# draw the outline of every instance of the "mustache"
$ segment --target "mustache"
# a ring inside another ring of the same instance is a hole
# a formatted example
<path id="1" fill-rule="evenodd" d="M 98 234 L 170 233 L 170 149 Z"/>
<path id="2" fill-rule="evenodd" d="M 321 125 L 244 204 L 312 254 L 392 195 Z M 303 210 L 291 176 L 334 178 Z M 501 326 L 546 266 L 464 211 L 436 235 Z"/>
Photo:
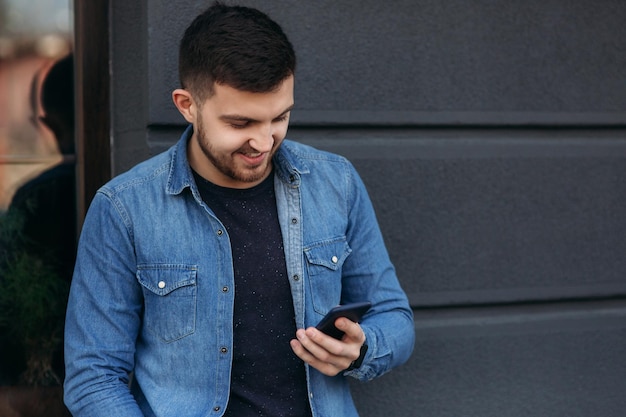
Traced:
<path id="1" fill-rule="evenodd" d="M 259 153 L 260 151 L 249 145 L 245 145 L 241 147 L 235 152 L 240 153 L 248 154 L 251 153 Z"/>
<path id="2" fill-rule="evenodd" d="M 235 151 L 235 153 L 253 154 L 260 153 L 266 153 L 254 148 L 254 147 L 247 143 L 245 144 Z M 274 141 L 271 148 L 268 152 L 268 153 L 272 153 L 276 148 L 276 141 Z"/>

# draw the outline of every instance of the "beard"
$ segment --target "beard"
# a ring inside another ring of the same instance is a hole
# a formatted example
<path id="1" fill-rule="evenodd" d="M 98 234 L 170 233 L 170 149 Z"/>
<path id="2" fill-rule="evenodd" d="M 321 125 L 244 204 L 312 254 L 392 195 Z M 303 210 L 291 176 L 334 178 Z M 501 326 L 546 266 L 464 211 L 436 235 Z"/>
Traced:
<path id="1" fill-rule="evenodd" d="M 254 153 L 255 151 L 252 147 L 247 144 L 230 154 L 216 152 L 210 142 L 207 138 L 201 118 L 197 122 L 197 138 L 198 144 L 203 153 L 210 163 L 221 173 L 234 181 L 246 183 L 255 183 L 265 178 L 272 168 L 272 158 L 279 147 L 275 144 L 268 156 L 264 160 L 262 164 L 253 167 L 245 166 L 238 166 L 235 154 L 240 153 Z"/>

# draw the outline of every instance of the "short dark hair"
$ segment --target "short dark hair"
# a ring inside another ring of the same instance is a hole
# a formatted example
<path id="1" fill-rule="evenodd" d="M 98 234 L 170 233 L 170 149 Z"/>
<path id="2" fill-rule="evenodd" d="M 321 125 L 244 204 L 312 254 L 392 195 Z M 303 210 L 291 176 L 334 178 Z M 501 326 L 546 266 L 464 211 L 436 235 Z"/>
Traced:
<path id="1" fill-rule="evenodd" d="M 73 126 L 74 122 L 74 67 L 73 54 L 70 54 L 65 57 L 55 62 L 45 77 L 41 89 L 41 104 L 44 111 L 44 115 L 53 115 L 58 118 L 61 118 L 66 126 Z"/>
<path id="2" fill-rule="evenodd" d="M 186 89 L 201 102 L 212 95 L 214 84 L 226 85 L 242 91 L 255 92 L 269 92 L 278 88 L 282 81 L 295 73 L 296 58 L 293 47 L 280 26 L 261 11 L 243 6 L 229 6 L 216 2 L 196 18 L 186 30 L 180 43 L 179 58 L 179 75 L 182 88 Z"/>

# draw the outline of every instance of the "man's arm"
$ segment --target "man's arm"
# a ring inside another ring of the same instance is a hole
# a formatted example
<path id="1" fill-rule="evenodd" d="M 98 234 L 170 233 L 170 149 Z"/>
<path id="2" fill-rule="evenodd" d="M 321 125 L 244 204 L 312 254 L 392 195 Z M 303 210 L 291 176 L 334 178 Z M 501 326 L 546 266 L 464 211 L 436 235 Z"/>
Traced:
<path id="1" fill-rule="evenodd" d="M 84 224 L 79 244 L 77 259 L 68 305 L 65 334 L 65 358 L 66 364 L 65 403 L 75 417 L 85 416 L 94 417 L 103 416 L 137 417 L 143 416 L 128 388 L 129 374 L 134 368 L 135 342 L 140 324 L 141 292 L 135 277 L 134 253 L 129 233 L 118 210 L 104 193 L 99 192 L 93 200 Z"/>
<path id="2" fill-rule="evenodd" d="M 343 327 L 346 334 L 340 342 L 312 328 L 298 330 L 292 344 L 292 349 L 300 358 L 326 375 L 335 375 L 344 370 L 358 357 L 364 341 L 369 346 L 360 367 L 345 373 L 360 380 L 368 380 L 376 377 L 407 361 L 412 352 L 415 338 L 413 316 L 407 297 L 401 287 L 390 259 L 369 197 L 362 181 L 353 167 L 349 164 L 349 172 L 342 177 L 351 179 L 347 187 L 348 227 L 346 233 L 347 241 L 352 251 L 342 267 L 342 288 L 341 303 L 346 304 L 351 302 L 370 301 L 372 306 L 360 324 L 338 320 L 336 324 Z"/>

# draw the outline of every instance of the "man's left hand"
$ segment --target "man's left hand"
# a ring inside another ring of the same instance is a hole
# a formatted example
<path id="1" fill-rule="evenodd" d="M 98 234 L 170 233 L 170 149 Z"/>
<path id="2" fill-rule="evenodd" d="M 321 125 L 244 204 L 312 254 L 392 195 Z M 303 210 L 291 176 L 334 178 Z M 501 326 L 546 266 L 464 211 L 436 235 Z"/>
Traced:
<path id="1" fill-rule="evenodd" d="M 296 355 L 311 366 L 326 375 L 330 376 L 334 376 L 347 369 L 359 357 L 361 347 L 365 342 L 365 335 L 359 324 L 354 322 L 346 318 L 339 318 L 334 322 L 337 328 L 345 333 L 340 341 L 323 333 L 314 327 L 310 327 L 306 329 L 298 329 L 296 333 L 296 339 L 292 339 L 290 343 L 293 350 Z"/>

